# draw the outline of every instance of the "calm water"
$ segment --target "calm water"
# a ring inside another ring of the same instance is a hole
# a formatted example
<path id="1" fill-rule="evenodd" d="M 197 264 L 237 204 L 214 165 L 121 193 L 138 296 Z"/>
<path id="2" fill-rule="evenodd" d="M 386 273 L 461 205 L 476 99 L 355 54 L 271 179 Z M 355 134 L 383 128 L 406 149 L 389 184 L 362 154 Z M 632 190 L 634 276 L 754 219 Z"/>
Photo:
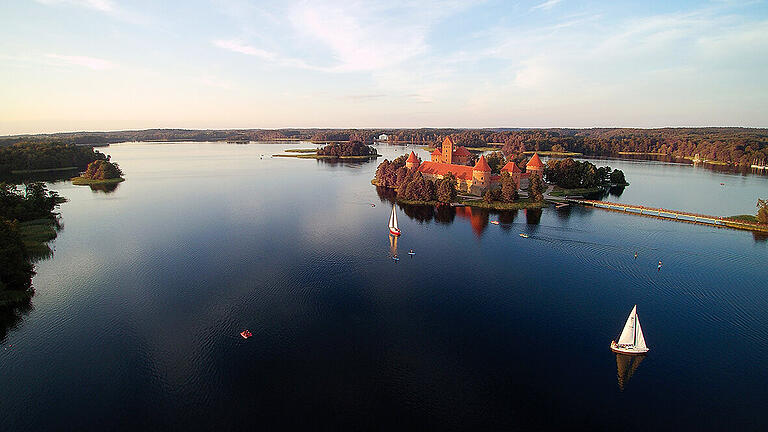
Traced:
<path id="1" fill-rule="evenodd" d="M 397 429 L 416 426 L 444 429 L 486 429 L 764 430 L 768 397 L 768 295 L 768 240 L 754 234 L 583 208 L 492 214 L 471 210 L 434 212 L 423 208 L 398 208 L 403 235 L 396 246 L 403 258 L 395 264 L 386 224 L 392 204 L 370 184 L 377 162 L 332 164 L 310 160 L 269 158 L 288 145 L 177 144 L 120 144 L 103 149 L 123 166 L 128 180 L 109 193 L 58 183 L 53 186 L 71 201 L 61 207 L 63 230 L 55 243 L 55 257 L 38 264 L 32 310 L 4 320 L 6 333 L 0 353 L 0 430 L 172 430 Z M 614 200 L 721 214 L 754 213 L 756 197 L 768 195 L 766 177 L 729 175 L 672 164 L 609 161 L 610 166 L 624 170 L 632 185 Z M 636 303 L 651 352 L 638 364 L 618 358 L 608 348 Z M 404 151 L 382 146 L 379 151 L 391 159 Z M 237 334 L 248 327 L 255 336 L 245 341 Z"/>

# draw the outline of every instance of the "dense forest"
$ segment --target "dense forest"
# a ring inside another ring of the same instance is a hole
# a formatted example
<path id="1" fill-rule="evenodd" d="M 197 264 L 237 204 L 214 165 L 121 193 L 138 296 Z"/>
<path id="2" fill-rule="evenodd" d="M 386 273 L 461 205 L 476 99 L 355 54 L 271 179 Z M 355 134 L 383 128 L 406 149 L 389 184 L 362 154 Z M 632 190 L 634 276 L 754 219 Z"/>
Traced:
<path id="1" fill-rule="evenodd" d="M 584 188 L 592 188 L 611 185 L 626 186 L 627 184 L 624 174 L 621 170 L 612 170 L 609 166 L 602 167 L 598 167 L 588 161 L 579 162 L 571 158 L 565 159 L 550 159 L 547 163 L 544 170 L 544 175 L 548 182 L 555 184 L 565 189 Z"/>
<path id="2" fill-rule="evenodd" d="M 58 204 L 62 202 L 62 198 L 54 191 L 48 191 L 44 183 L 30 183 L 21 188 L 0 182 L 0 304 L 4 301 L 3 291 L 25 291 L 30 288 L 31 278 L 34 274 L 32 262 L 32 256 L 25 243 L 22 233 L 21 224 L 38 220 L 46 220 L 53 224 L 55 220 L 54 210 Z"/>
<path id="3" fill-rule="evenodd" d="M 366 145 L 361 141 L 354 140 L 349 142 L 335 143 L 329 144 L 317 150 L 317 155 L 342 157 L 343 156 L 373 156 L 377 155 L 376 149 L 370 146 Z"/>
<path id="4" fill-rule="evenodd" d="M 7 175 L 14 171 L 26 171 L 71 168 L 85 169 L 88 164 L 94 161 L 108 159 L 105 155 L 89 146 L 81 146 L 72 144 L 34 143 L 19 143 L 0 147 L 0 175 Z"/>
<path id="5" fill-rule="evenodd" d="M 156 129 L 134 131 L 96 132 L 80 132 L 0 137 L 0 147 L 22 142 L 31 143 L 87 144 L 94 145 L 130 141 L 250 141 L 289 140 L 338 141 L 359 140 L 370 144 L 381 134 L 388 134 L 390 142 L 420 143 L 437 147 L 446 136 L 451 136 L 458 145 L 473 147 L 497 145 L 508 155 L 528 151 L 566 151 L 582 153 L 586 155 L 616 155 L 622 153 L 662 154 L 674 157 L 692 157 L 698 154 L 703 159 L 747 166 L 757 160 L 768 160 L 768 129 L 711 127 L 713 128 L 671 128 L 649 129 L 614 128 L 570 129 L 435 129 L 431 128 L 413 129 L 282 129 L 268 130 L 258 129 L 212 130 Z"/>

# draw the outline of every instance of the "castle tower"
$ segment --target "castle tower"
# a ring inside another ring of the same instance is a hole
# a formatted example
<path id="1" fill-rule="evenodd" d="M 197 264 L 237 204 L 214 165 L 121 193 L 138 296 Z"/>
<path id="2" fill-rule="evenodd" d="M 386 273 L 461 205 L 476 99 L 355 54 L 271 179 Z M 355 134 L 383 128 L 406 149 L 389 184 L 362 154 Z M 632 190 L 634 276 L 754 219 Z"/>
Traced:
<path id="1" fill-rule="evenodd" d="M 478 161 L 475 165 L 472 172 L 472 176 L 473 180 L 472 187 L 477 189 L 483 191 L 490 185 L 491 169 L 484 157 L 481 155 Z"/>
<path id="2" fill-rule="evenodd" d="M 413 151 L 412 151 L 409 156 L 407 160 L 406 159 L 405 167 L 409 169 L 418 168 L 419 164 L 419 161 L 417 157 Z"/>
<path id="3" fill-rule="evenodd" d="M 453 158 L 454 144 L 450 137 L 446 137 L 442 144 L 442 150 L 441 163 L 453 164 Z"/>
<path id="4" fill-rule="evenodd" d="M 522 176 L 522 172 L 518 166 L 513 161 L 509 161 L 501 170 L 501 172 L 508 172 L 512 177 L 517 185 L 518 189 L 521 186 L 520 181 Z"/>
<path id="5" fill-rule="evenodd" d="M 440 163 L 441 161 L 441 155 L 442 157 L 441 149 L 437 149 L 437 147 L 431 154 L 431 161 L 433 162 Z"/>
<path id="6" fill-rule="evenodd" d="M 540 159 L 537 153 L 534 154 L 529 161 L 526 166 L 526 172 L 532 175 L 538 175 L 541 179 L 543 173 L 544 165 Z"/>

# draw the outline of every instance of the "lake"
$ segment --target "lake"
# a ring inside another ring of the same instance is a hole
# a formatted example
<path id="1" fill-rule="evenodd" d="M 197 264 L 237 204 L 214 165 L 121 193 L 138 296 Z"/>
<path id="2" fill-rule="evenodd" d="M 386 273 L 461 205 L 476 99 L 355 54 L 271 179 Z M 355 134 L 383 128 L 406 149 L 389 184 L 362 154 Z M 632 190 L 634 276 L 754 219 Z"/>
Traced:
<path id="1" fill-rule="evenodd" d="M 470 209 L 440 210 L 397 206 L 403 236 L 394 244 L 388 235 L 389 195 L 369 184 L 379 161 L 332 163 L 307 159 L 273 158 L 269 155 L 308 144 L 127 143 L 101 148 L 126 171 L 126 181 L 109 193 L 57 182 L 50 186 L 70 200 L 61 206 L 62 231 L 53 243 L 54 257 L 38 263 L 31 309 L 0 319 L 0 429 L 12 431 L 65 430 L 405 429 L 682 430 L 764 430 L 768 400 L 768 295 L 768 238 L 750 233 L 579 207 L 498 213 Z M 757 197 L 768 197 L 768 177 L 722 173 L 680 164 L 611 160 L 594 162 L 622 169 L 631 185 L 609 200 L 722 215 L 754 214 Z M 650 352 L 643 358 L 619 357 L 608 349 L 636 303 Z M 378 151 L 391 159 L 411 149 L 381 145 Z M 254 335 L 246 341 L 238 334 L 246 328 Z M 389 258 L 396 246 L 401 261 Z"/>

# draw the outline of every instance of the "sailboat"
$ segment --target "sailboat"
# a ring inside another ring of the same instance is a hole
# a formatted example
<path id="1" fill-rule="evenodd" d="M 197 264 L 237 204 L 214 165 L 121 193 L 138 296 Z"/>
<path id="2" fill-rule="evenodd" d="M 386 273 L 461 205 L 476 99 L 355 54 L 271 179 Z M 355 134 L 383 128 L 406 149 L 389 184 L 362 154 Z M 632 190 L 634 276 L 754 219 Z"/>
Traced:
<path id="1" fill-rule="evenodd" d="M 611 350 L 617 353 L 635 355 L 648 353 L 649 349 L 646 344 L 637 313 L 637 307 L 635 304 L 627 320 L 618 341 L 611 341 Z"/>
<path id="2" fill-rule="evenodd" d="M 398 223 L 396 214 L 395 205 L 393 204 L 392 212 L 389 221 L 389 230 L 392 235 L 398 236 L 402 233 L 401 232 L 398 226 Z"/>

